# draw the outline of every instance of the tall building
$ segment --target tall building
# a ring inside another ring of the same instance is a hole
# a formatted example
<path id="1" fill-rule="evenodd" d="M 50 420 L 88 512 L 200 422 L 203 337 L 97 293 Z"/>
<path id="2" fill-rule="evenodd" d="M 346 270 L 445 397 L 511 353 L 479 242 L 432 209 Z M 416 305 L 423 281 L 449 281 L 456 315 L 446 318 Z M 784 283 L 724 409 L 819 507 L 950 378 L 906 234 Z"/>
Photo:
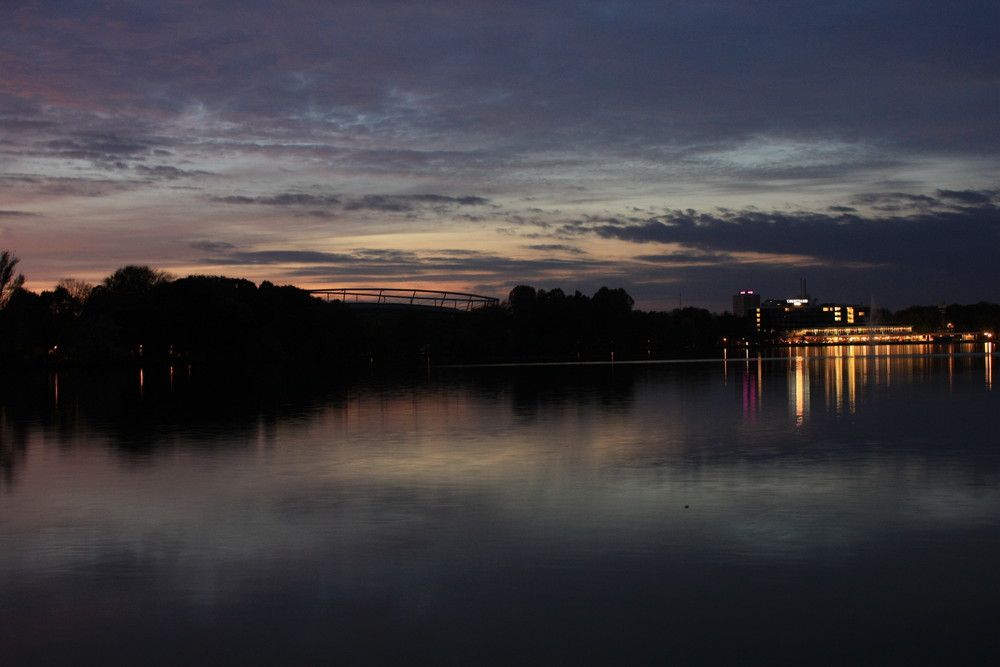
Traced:
<path id="1" fill-rule="evenodd" d="M 760 295 L 753 290 L 742 290 L 737 294 L 733 295 L 733 314 L 738 317 L 747 317 L 752 316 L 755 310 L 759 307 L 761 302 Z"/>
<path id="2" fill-rule="evenodd" d="M 867 325 L 867 308 L 862 306 L 838 304 L 813 304 L 807 297 L 781 300 L 769 300 L 756 309 L 757 327 L 758 331 L 770 333 L 782 332 L 787 333 L 800 330 L 863 327 Z"/>

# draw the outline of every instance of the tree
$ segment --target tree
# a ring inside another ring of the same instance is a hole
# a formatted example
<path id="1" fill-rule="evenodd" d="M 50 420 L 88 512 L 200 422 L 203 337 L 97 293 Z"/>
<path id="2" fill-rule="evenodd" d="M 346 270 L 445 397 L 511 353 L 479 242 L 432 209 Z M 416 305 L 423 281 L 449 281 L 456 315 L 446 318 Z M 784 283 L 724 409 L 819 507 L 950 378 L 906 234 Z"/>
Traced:
<path id="1" fill-rule="evenodd" d="M 164 271 L 153 269 L 148 266 L 128 265 L 117 270 L 103 281 L 103 286 L 113 292 L 124 294 L 141 294 L 147 292 L 155 286 L 170 282 L 173 278 L 170 274 Z"/>
<path id="2" fill-rule="evenodd" d="M 610 289 L 603 286 L 592 296 L 592 302 L 600 318 L 618 318 L 625 317 L 632 311 L 634 304 L 634 299 L 622 288 Z"/>
<path id="3" fill-rule="evenodd" d="M 127 265 L 117 270 L 91 291 L 85 303 L 82 318 L 92 323 L 100 321 L 109 329 L 109 345 L 128 355 L 149 356 L 164 354 L 169 344 L 163 340 L 165 313 L 162 302 L 163 290 L 171 284 L 172 276 L 166 272 L 139 265 Z"/>
<path id="4" fill-rule="evenodd" d="M 82 280 L 71 278 L 63 278 L 57 283 L 57 287 L 64 288 L 69 294 L 73 298 L 81 302 L 85 302 L 94 288 L 92 284 Z"/>
<path id="5" fill-rule="evenodd" d="M 23 286 L 25 279 L 24 275 L 19 273 L 15 274 L 16 267 L 20 259 L 14 255 L 9 250 L 0 251 L 0 309 L 4 308 L 10 300 L 11 295 Z"/>
<path id="6" fill-rule="evenodd" d="M 91 284 L 81 280 L 65 278 L 59 281 L 54 291 L 41 293 L 44 296 L 48 295 L 48 302 L 53 314 L 77 317 L 81 316 L 86 302 L 94 288 Z"/>
<path id="7" fill-rule="evenodd" d="M 537 293 L 534 287 L 527 285 L 518 285 L 509 292 L 508 300 L 508 304 L 515 317 L 533 317 L 536 304 Z"/>

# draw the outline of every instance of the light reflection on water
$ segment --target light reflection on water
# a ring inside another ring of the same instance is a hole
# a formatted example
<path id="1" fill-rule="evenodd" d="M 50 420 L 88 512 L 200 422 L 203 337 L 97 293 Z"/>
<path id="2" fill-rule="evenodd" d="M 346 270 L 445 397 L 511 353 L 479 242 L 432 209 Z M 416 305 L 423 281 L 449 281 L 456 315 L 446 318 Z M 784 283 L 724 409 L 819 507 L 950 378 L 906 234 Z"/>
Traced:
<path id="1" fill-rule="evenodd" d="M 16 657 L 41 663 L 90 650 L 112 662 L 168 662 L 212 655 L 214 662 L 332 661 L 545 662 L 817 663 L 938 661 L 960 645 L 984 661 L 992 652 L 1000 512 L 997 447 L 983 432 L 994 427 L 997 404 L 989 354 L 825 348 L 770 358 L 667 364 L 434 370 L 420 377 L 316 386 L 201 385 L 197 373 L 144 374 L 139 385 L 61 375 L 1 399 L 0 639 Z"/>

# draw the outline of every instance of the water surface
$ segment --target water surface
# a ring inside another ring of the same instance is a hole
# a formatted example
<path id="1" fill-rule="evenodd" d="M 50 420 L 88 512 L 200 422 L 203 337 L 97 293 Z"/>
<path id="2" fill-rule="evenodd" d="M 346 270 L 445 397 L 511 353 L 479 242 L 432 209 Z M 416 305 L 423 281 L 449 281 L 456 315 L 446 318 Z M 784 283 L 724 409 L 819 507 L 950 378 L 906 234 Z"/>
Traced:
<path id="1" fill-rule="evenodd" d="M 311 382 L 246 374 L 234 382 L 185 369 L 103 376 L 62 372 L 21 379 L 0 398 L 0 643 L 17 664 L 68 664 L 87 654 L 109 664 L 357 664 L 400 663 L 838 664 L 993 663 L 997 657 L 1000 527 L 1000 450 L 995 439 L 998 399 L 993 387 L 992 355 L 980 348 L 914 348 L 796 350 L 776 358 L 653 364 L 431 369 L 415 375 Z"/>

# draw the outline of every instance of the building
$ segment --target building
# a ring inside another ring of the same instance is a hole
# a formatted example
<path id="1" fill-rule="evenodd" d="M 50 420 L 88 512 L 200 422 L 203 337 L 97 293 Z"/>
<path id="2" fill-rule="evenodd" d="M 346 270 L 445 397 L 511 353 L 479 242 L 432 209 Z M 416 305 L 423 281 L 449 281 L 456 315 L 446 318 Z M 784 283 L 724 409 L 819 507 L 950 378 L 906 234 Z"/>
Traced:
<path id="1" fill-rule="evenodd" d="M 866 306 L 828 303 L 822 304 L 814 303 L 810 297 L 804 295 L 799 297 L 781 300 L 767 300 L 755 309 L 756 330 L 768 338 L 788 343 L 813 344 L 831 343 L 924 342 L 931 340 L 930 334 L 913 334 L 912 326 L 873 322 L 870 318 L 870 309 Z"/>
<path id="2" fill-rule="evenodd" d="M 754 313 L 761 303 L 760 295 L 753 290 L 742 290 L 737 294 L 733 295 L 733 314 L 737 317 L 749 317 Z"/>
<path id="3" fill-rule="evenodd" d="M 862 306 L 838 304 L 814 304 L 808 296 L 780 300 L 768 300 L 755 309 L 756 327 L 760 333 L 782 333 L 797 330 L 854 327 L 866 327 L 868 319 L 868 308 Z"/>

